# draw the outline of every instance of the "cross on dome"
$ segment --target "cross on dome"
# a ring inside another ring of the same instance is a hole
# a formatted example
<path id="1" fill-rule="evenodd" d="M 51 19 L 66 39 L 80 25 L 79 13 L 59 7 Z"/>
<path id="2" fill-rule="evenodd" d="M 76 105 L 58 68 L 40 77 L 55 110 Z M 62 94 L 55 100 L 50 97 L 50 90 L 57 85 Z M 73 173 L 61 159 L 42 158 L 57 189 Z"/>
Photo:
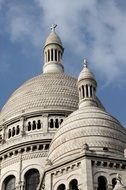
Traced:
<path id="1" fill-rule="evenodd" d="M 87 59 L 84 59 L 84 67 L 88 67 L 88 63 Z"/>
<path id="2" fill-rule="evenodd" d="M 57 26 L 57 24 L 52 24 L 51 29 L 53 31 L 55 31 L 55 29 Z"/>

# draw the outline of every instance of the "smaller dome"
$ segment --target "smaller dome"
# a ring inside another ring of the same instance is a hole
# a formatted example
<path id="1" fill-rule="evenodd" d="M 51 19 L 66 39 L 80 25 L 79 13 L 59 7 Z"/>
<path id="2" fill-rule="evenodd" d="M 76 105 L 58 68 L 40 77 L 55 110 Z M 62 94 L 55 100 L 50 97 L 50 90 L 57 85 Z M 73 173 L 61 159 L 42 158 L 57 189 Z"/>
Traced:
<path id="1" fill-rule="evenodd" d="M 94 76 L 90 70 L 89 69 L 87 64 L 87 60 L 84 60 L 84 67 L 80 74 L 78 78 L 78 81 L 85 80 L 85 79 L 89 79 L 95 81 L 96 84 L 95 76 L 94 78 Z"/>
<path id="2" fill-rule="evenodd" d="M 57 131 L 52 141 L 49 152 L 49 158 L 52 162 L 53 163 L 57 163 L 62 161 L 66 161 L 68 159 L 72 156 L 76 156 L 81 152 L 82 148 L 85 143 L 90 147 L 91 152 L 102 154 L 102 153 L 105 154 L 115 156 L 113 155 L 120 156 L 118 157 L 123 156 L 123 154 L 125 147 L 126 143 L 125 136 L 126 132 L 125 130 L 118 121 L 106 112 L 97 107 L 93 106 L 87 106 L 89 107 L 85 107 L 75 111 L 66 118 L 60 127 Z M 107 152 L 104 151 L 104 148 L 108 148 Z"/>
<path id="3" fill-rule="evenodd" d="M 57 44 L 61 46 L 62 48 L 62 43 L 60 38 L 57 34 L 53 28 L 51 32 L 52 33 L 50 33 L 45 42 L 45 46 L 44 47 L 50 44 Z"/>

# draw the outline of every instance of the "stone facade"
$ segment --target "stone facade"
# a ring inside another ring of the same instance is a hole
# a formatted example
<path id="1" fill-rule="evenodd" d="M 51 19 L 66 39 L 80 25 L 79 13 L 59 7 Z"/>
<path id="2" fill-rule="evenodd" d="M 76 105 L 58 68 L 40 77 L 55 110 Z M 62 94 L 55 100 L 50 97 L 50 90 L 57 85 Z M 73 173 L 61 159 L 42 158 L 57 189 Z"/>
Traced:
<path id="1" fill-rule="evenodd" d="M 44 60 L 43 73 L 26 82 L 18 89 L 14 92 L 2 109 L 0 115 L 0 189 L 3 190 L 86 190 L 113 190 L 126 189 L 122 182 L 126 184 L 125 174 L 126 172 L 126 159 L 124 153 L 126 145 L 126 131 L 120 123 L 108 113 L 96 95 L 97 83 L 94 76 L 89 70 L 86 59 L 84 62 L 84 67 L 78 78 L 78 82 L 75 78 L 65 75 L 62 63 L 62 58 L 64 49 L 61 41 L 55 30 L 56 25 L 52 25 L 52 30 L 45 43 L 44 48 Z"/>

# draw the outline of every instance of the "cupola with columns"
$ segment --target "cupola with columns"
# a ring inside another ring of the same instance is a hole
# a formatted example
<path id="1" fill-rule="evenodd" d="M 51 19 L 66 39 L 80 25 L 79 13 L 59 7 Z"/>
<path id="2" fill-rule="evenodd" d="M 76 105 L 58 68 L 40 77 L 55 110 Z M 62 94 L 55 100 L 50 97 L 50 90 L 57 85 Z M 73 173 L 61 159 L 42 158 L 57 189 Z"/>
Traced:
<path id="1" fill-rule="evenodd" d="M 62 43 L 59 37 L 55 31 L 55 28 L 58 26 L 55 24 L 53 24 L 51 28 L 51 32 L 47 38 L 44 46 L 44 60 L 43 73 L 55 73 L 64 72 L 64 68 L 62 64 L 62 58 L 64 50 L 63 45 L 62 47 Z"/>
<path id="2" fill-rule="evenodd" d="M 79 99 L 79 107 L 81 107 L 84 103 L 85 105 L 90 103 L 91 104 L 96 104 L 96 94 L 95 96 L 96 91 L 97 83 L 94 76 L 91 72 L 88 67 L 88 63 L 86 59 L 84 59 L 84 65 L 83 69 L 80 74 L 78 78 L 78 83 Z"/>

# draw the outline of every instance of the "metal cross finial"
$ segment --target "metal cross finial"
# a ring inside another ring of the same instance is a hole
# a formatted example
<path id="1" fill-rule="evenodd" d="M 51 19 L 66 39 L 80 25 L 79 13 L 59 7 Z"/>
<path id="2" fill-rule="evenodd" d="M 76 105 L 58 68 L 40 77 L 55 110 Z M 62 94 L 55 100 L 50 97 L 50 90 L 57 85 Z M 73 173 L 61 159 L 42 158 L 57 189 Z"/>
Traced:
<path id="1" fill-rule="evenodd" d="M 88 66 L 88 62 L 87 59 L 84 59 L 84 67 L 87 67 Z"/>
<path id="2" fill-rule="evenodd" d="M 52 24 L 51 29 L 53 31 L 55 31 L 55 29 L 57 26 L 57 24 Z"/>

